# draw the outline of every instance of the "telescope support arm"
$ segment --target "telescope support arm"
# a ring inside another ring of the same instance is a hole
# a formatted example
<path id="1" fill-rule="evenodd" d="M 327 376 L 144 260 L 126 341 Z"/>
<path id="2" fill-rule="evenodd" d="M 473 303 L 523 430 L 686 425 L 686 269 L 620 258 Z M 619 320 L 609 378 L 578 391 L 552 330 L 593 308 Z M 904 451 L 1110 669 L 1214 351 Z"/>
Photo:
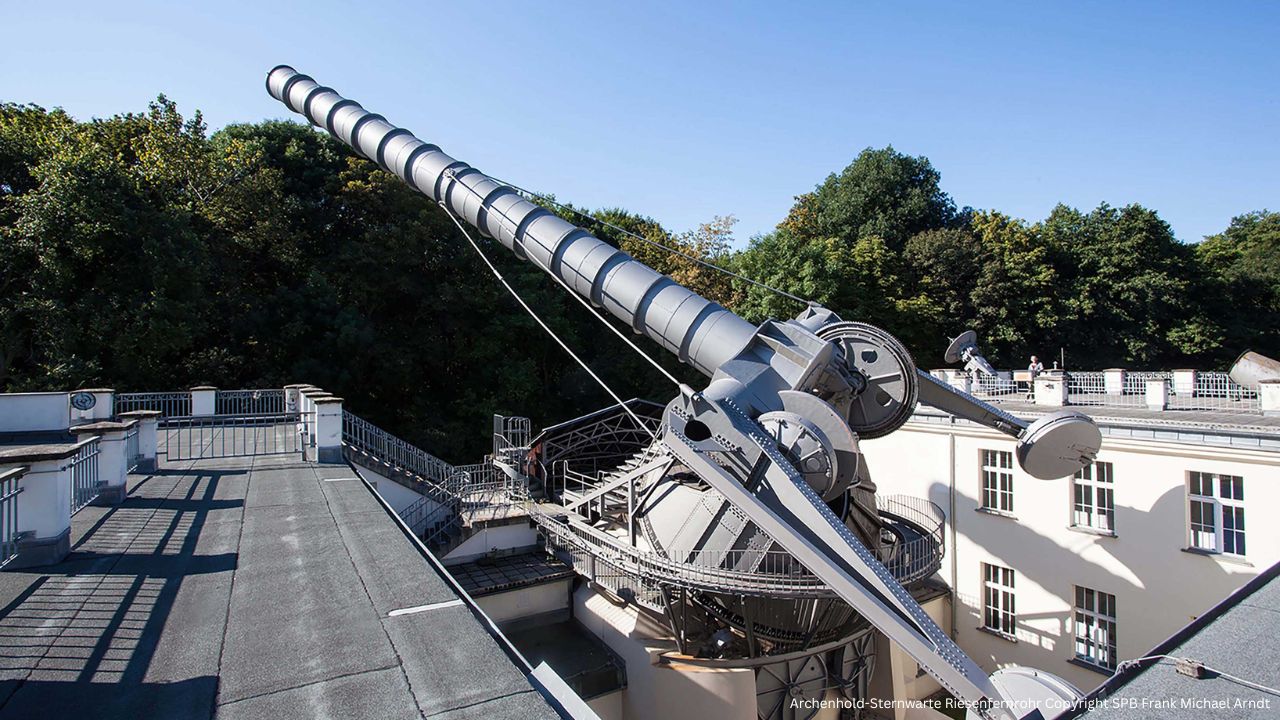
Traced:
<path id="1" fill-rule="evenodd" d="M 1020 438 L 1030 424 L 994 406 L 955 389 L 928 373 L 917 369 L 919 385 L 919 399 L 923 403 L 944 411 L 954 416 L 970 420 L 991 428 L 1015 438 Z"/>

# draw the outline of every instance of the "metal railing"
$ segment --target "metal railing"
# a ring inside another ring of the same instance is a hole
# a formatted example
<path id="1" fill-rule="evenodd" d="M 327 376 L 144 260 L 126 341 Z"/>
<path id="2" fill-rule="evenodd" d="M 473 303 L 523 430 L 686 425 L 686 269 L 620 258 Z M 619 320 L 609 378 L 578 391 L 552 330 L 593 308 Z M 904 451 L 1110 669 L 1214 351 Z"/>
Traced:
<path id="1" fill-rule="evenodd" d="M 99 497 L 103 484 L 100 479 L 98 458 L 100 453 L 100 438 L 96 436 L 82 442 L 79 448 L 63 469 L 69 472 L 71 488 L 70 509 L 72 516 Z"/>
<path id="2" fill-rule="evenodd" d="M 141 462 L 142 455 L 140 445 L 138 425 L 136 425 L 126 432 L 125 441 L 126 473 L 130 473 L 135 472 Z"/>
<path id="3" fill-rule="evenodd" d="M 835 597 L 829 586 L 782 549 L 678 550 L 662 553 L 644 550 L 582 522 L 554 517 L 537 505 L 531 507 L 531 513 L 547 545 L 580 572 L 614 591 L 637 592 L 635 577 L 650 583 L 687 587 L 691 589 L 771 597 Z M 939 569 L 944 553 L 944 515 L 936 505 L 922 498 L 897 495 L 876 498 L 882 515 L 912 527 L 900 541 L 883 545 L 879 550 L 890 573 L 904 585 L 932 576 Z"/>
<path id="4" fill-rule="evenodd" d="M 447 489 L 465 503 L 485 502 L 487 498 L 502 497 L 512 502 L 521 502 L 529 499 L 527 486 L 522 482 L 516 480 L 507 474 L 498 470 L 491 461 L 469 465 L 457 466 L 445 485 Z"/>
<path id="5" fill-rule="evenodd" d="M 564 522 L 543 513 L 534 506 L 532 514 L 548 547 L 572 564 L 578 572 L 616 591 L 625 587 L 634 591 L 637 577 L 647 583 L 667 585 L 756 596 L 785 597 L 835 597 L 829 587 L 813 574 L 796 570 L 795 559 L 783 553 L 756 552 L 752 558 L 776 571 L 772 574 L 735 568 L 746 562 L 749 551 L 708 551 L 687 555 L 688 561 L 682 561 L 666 555 L 637 548 L 616 537 L 577 521 Z M 621 584 L 616 587 L 611 586 L 611 578 Z"/>
<path id="6" fill-rule="evenodd" d="M 417 477 L 443 487 L 456 470 L 452 465 L 391 434 L 375 425 L 351 413 L 343 411 L 342 443 L 348 447 L 366 454 L 394 469 Z"/>
<path id="7" fill-rule="evenodd" d="M 945 552 L 945 514 L 935 503 L 919 497 L 896 494 L 886 496 L 876 495 L 877 510 L 882 517 L 897 522 L 895 529 L 903 535 L 894 543 L 881 545 L 880 558 L 892 575 L 905 586 L 931 576 L 940 569 Z"/>
<path id="8" fill-rule="evenodd" d="M 145 410 L 158 411 L 162 413 L 162 418 L 185 416 L 191 415 L 191 396 L 189 391 L 179 392 L 151 392 L 119 393 L 114 396 L 114 414 L 138 410 Z"/>
<path id="9" fill-rule="evenodd" d="M 1123 383 L 1123 394 L 1144 396 L 1146 391 L 1146 383 L 1150 380 L 1161 380 L 1172 381 L 1174 374 L 1170 371 L 1125 371 Z"/>
<path id="10" fill-rule="evenodd" d="M 602 478 L 604 470 L 597 468 L 594 473 L 584 473 L 570 468 L 567 460 L 558 460 L 552 464 L 552 469 L 549 480 L 553 489 L 561 498 L 563 504 L 567 504 L 578 497 L 584 496 L 594 491 L 604 482 Z"/>
<path id="11" fill-rule="evenodd" d="M 164 452 L 168 461 L 295 453 L 301 453 L 304 447 L 303 434 L 306 430 L 307 419 L 298 413 L 280 414 L 193 416 L 168 418 L 163 428 L 158 431 L 159 452 Z"/>
<path id="12" fill-rule="evenodd" d="M 1106 382 L 1106 373 L 1101 371 L 1071 371 L 1066 374 L 1067 386 L 1067 405 L 1088 405 L 1118 407 L 1146 407 L 1145 390 L 1146 380 L 1131 384 L 1126 382 L 1109 389 Z"/>
<path id="13" fill-rule="evenodd" d="M 1073 371 L 1067 374 L 1067 388 L 1068 396 L 1075 395 L 1105 395 L 1107 391 L 1105 381 L 1105 373 L 1098 371 Z"/>
<path id="14" fill-rule="evenodd" d="M 18 536 L 18 507 L 17 496 L 22 490 L 18 483 L 29 468 L 23 466 L 0 471 L 0 568 L 4 567 L 17 556 Z"/>
<path id="15" fill-rule="evenodd" d="M 1258 393 L 1234 382 L 1227 373 L 1216 371 L 1196 372 L 1190 395 L 1183 392 L 1184 388 L 1172 387 L 1173 395 L 1170 405 L 1178 408 L 1212 410 L 1232 410 L 1248 412 L 1257 411 L 1261 408 Z"/>
<path id="16" fill-rule="evenodd" d="M 1010 396 L 1018 397 L 1027 393 L 1027 387 L 1022 387 L 1011 379 L 1000 377 L 994 377 L 979 373 L 972 386 L 974 395 L 983 398 L 1006 398 Z"/>
<path id="17" fill-rule="evenodd" d="M 428 528 L 428 521 L 438 509 L 442 507 L 441 504 L 430 498 L 424 496 L 419 498 L 407 507 L 397 513 L 400 518 L 412 531 L 414 535 L 421 538 Z"/>
<path id="18" fill-rule="evenodd" d="M 443 543 L 452 537 L 455 529 L 461 529 L 463 523 L 461 514 L 453 502 L 438 506 L 423 521 L 423 529 L 421 536 L 425 545 L 434 552 L 439 552 L 438 545 Z"/>
<path id="19" fill-rule="evenodd" d="M 241 389 L 239 390 L 218 390 L 215 399 L 215 413 L 219 415 L 251 415 L 285 413 L 285 391 L 281 389 Z"/>
<path id="20" fill-rule="evenodd" d="M 1234 382 L 1225 371 L 1194 371 L 1194 381 L 1191 374 L 1165 370 L 1155 371 L 1124 370 L 1122 380 L 1118 376 L 1113 384 L 1108 385 L 1108 373 L 1103 371 L 1069 371 L 1065 373 L 1068 405 L 1132 408 L 1147 408 L 1146 394 L 1148 381 L 1165 381 L 1168 385 L 1167 410 L 1193 410 L 1255 413 L 1261 409 L 1259 394 Z M 1031 391 L 1028 385 L 999 377 L 979 375 L 973 383 L 972 394 L 990 402 L 1030 400 Z"/>
<path id="21" fill-rule="evenodd" d="M 524 483 L 497 469 L 491 460 L 477 464 L 454 466 L 395 436 L 358 416 L 344 411 L 342 442 L 348 450 L 360 453 L 390 469 L 410 475 L 417 481 L 416 489 L 423 496 L 398 513 L 403 522 L 430 547 L 451 537 L 453 530 L 462 526 L 465 519 L 482 519 L 486 511 L 497 515 L 505 512 L 512 506 L 529 501 L 528 488 Z M 516 421 L 514 441 L 527 441 L 528 420 L 523 418 L 504 418 Z M 495 419 L 495 444 L 508 436 L 497 430 L 513 426 Z M 523 424 L 524 436 L 518 435 Z"/>
<path id="22" fill-rule="evenodd" d="M 436 501 L 434 508 L 419 521 L 422 526 L 421 537 L 429 547 L 446 542 L 467 523 L 505 516 L 511 508 L 525 504 L 530 497 L 526 486 L 498 469 L 490 462 L 455 467 L 455 471 L 443 484 L 438 486 L 439 492 L 427 498 Z"/>
<path id="23" fill-rule="evenodd" d="M 493 456 L 500 461 L 509 462 L 517 460 L 517 456 L 527 450 L 531 439 L 531 421 L 528 417 L 494 415 Z"/>

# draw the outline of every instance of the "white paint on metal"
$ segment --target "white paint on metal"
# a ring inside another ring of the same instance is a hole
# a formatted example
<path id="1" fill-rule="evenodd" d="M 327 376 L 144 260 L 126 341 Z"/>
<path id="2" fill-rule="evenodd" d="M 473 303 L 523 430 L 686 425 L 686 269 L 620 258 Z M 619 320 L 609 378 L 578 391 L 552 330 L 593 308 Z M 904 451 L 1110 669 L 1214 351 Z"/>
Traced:
<path id="1" fill-rule="evenodd" d="M 388 613 L 388 617 L 394 617 L 413 614 L 459 606 L 463 604 L 461 599 L 454 599 L 454 600 L 417 606 L 393 610 Z"/>

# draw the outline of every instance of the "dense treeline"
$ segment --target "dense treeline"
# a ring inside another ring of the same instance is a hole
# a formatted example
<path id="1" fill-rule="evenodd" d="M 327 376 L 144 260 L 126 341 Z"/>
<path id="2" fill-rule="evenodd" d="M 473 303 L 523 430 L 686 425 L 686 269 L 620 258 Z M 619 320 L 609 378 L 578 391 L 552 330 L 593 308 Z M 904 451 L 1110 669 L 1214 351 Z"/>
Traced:
<path id="1" fill-rule="evenodd" d="M 288 121 L 233 125 L 209 136 L 198 114 L 188 120 L 163 96 L 145 112 L 86 122 L 33 106 L 0 105 L 0 390 L 13 391 L 109 384 L 122 389 L 177 389 L 204 382 L 230 389 L 310 381 L 347 397 L 349 407 L 445 456 L 463 461 L 483 451 L 490 413 L 527 414 L 544 423 L 598 407 L 610 400 L 505 294 L 439 209 L 324 134 Z M 731 219 L 718 218 L 695 231 L 674 235 L 652 219 L 616 208 L 593 213 L 604 221 L 824 304 L 844 316 L 888 327 L 907 343 L 923 366 L 937 366 L 948 335 L 973 326 L 996 364 L 1018 364 L 1031 351 L 1054 358 L 1063 347 L 1069 366 L 1223 366 L 1245 347 L 1280 355 L 1280 213 L 1256 212 L 1236 218 L 1224 232 L 1195 245 L 1181 244 L 1154 211 L 1136 205 L 1083 212 L 1061 205 L 1040 223 L 955 206 L 928 160 L 885 149 L 867 151 L 802 197 L 775 230 L 734 251 Z M 666 399 L 673 388 L 539 272 L 492 245 L 489 255 L 532 307 L 620 393 Z M 591 229 L 652 265 L 753 320 L 796 314 L 798 304 L 637 240 L 602 224 Z M 664 364 L 693 379 L 661 351 L 651 348 Z"/>

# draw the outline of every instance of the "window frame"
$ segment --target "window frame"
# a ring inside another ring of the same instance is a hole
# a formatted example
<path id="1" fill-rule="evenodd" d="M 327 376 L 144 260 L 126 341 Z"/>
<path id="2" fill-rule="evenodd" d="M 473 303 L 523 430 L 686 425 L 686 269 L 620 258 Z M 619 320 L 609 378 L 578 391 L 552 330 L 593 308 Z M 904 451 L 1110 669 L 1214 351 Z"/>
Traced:
<path id="1" fill-rule="evenodd" d="M 982 511 L 1011 516 L 1014 512 L 1014 491 L 1013 452 L 1005 450 L 980 449 L 980 488 L 979 507 Z M 993 504 L 987 504 L 990 498 Z"/>
<path id="2" fill-rule="evenodd" d="M 1069 502 L 1069 527 L 1094 533 L 1115 536 L 1116 530 L 1114 464 L 1106 461 L 1096 461 L 1083 467 L 1071 476 Z M 1084 493 L 1088 493 L 1088 503 L 1082 503 L 1081 497 Z M 1081 522 L 1082 514 L 1088 514 L 1088 522 Z M 1105 505 L 1099 501 L 1104 494 L 1107 498 Z M 1097 522 L 1104 517 L 1105 523 Z"/>
<path id="3" fill-rule="evenodd" d="M 1186 512 L 1188 549 L 1197 552 L 1239 558 L 1247 556 L 1247 537 L 1245 523 L 1245 505 L 1243 488 L 1244 476 L 1200 471 L 1188 471 L 1186 486 Z"/>
<path id="4" fill-rule="evenodd" d="M 1073 600 L 1073 659 L 1080 663 L 1112 672 L 1118 667 L 1118 616 L 1116 595 L 1095 589 L 1075 584 Z"/>
<path id="5" fill-rule="evenodd" d="M 1016 573 L 1013 569 L 991 563 L 983 562 L 981 566 L 982 598 L 982 629 L 1010 640 L 1016 639 L 1017 620 L 1016 607 Z"/>

